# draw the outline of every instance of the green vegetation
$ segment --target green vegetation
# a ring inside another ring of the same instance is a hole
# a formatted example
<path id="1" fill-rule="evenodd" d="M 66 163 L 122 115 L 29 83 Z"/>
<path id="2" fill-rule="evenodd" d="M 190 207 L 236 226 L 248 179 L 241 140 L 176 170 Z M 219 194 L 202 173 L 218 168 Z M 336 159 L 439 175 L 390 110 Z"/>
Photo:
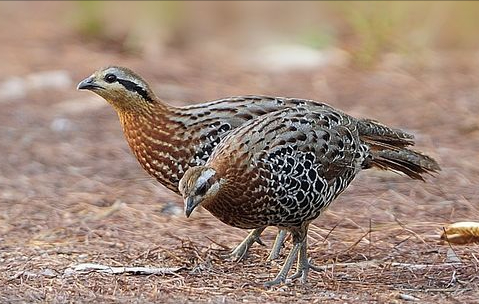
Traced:
<path id="1" fill-rule="evenodd" d="M 343 2 L 331 3 L 330 8 L 338 12 L 349 29 L 351 53 L 355 62 L 361 66 L 369 66 L 375 63 L 380 54 L 390 52 L 420 55 L 436 47 L 448 48 L 470 46 L 478 47 L 477 32 L 479 25 L 479 3 L 475 2 L 448 1 L 432 2 L 410 2 L 406 1 L 364 2 Z"/>
<path id="2" fill-rule="evenodd" d="M 413 54 L 418 57 L 437 47 L 445 48 L 464 47 L 478 47 L 477 30 L 479 26 L 479 2 L 443 1 L 438 2 L 420 1 L 354 1 L 350 2 L 338 1 L 310 3 L 298 3 L 272 17 L 271 7 L 248 2 L 226 4 L 211 2 L 203 3 L 168 1 L 154 2 L 116 2 L 122 4 L 112 6 L 113 2 L 80 1 L 74 3 L 72 11 L 75 29 L 81 35 L 89 39 L 97 39 L 103 41 L 119 41 L 122 48 L 142 48 L 145 39 L 161 36 L 160 43 L 170 43 L 175 40 L 188 44 L 192 38 L 200 36 L 197 31 L 206 31 L 209 39 L 221 39 L 226 31 L 230 38 L 241 34 L 242 39 L 256 35 L 255 28 L 267 28 L 272 37 L 295 41 L 315 48 L 338 47 L 348 51 L 357 65 L 365 67 L 373 66 L 384 53 Z M 286 18 L 290 30 L 286 32 L 282 30 Z M 244 41 L 245 44 L 258 42 L 251 37 L 251 41 Z M 272 3 L 271 5 L 288 5 L 281 3 Z M 192 43 L 202 43 L 201 38 Z"/>

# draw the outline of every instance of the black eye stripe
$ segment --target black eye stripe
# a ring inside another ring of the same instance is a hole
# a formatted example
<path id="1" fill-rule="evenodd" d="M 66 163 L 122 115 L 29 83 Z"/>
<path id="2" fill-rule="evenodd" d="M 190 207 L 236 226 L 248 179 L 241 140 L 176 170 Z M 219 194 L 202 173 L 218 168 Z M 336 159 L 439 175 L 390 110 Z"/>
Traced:
<path id="1" fill-rule="evenodd" d="M 153 100 L 149 95 L 147 91 L 133 82 L 128 80 L 121 79 L 117 79 L 118 82 L 125 87 L 125 89 L 129 90 L 130 91 L 135 92 L 142 96 L 143 98 L 149 102 L 152 102 Z"/>
<path id="2" fill-rule="evenodd" d="M 198 195 L 202 195 L 206 193 L 206 184 L 204 184 L 200 186 L 197 190 L 198 191 L 196 191 Z"/>

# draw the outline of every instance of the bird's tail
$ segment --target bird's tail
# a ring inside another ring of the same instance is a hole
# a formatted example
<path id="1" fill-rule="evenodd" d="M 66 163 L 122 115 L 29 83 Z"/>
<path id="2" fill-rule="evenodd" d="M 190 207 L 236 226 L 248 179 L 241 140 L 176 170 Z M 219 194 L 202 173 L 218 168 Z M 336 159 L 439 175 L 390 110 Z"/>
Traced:
<path id="1" fill-rule="evenodd" d="M 373 141 L 377 145 L 383 144 L 386 148 L 392 146 L 396 148 L 405 147 L 412 145 L 414 145 L 414 136 L 403 131 L 399 129 L 391 128 L 380 123 L 376 121 L 368 119 L 360 119 L 358 123 L 358 131 L 362 139 L 366 141 Z"/>
<path id="2" fill-rule="evenodd" d="M 390 170 L 396 172 L 401 172 L 412 178 L 424 181 L 423 174 L 432 174 L 441 170 L 437 162 L 432 158 L 419 152 L 406 148 L 407 146 L 414 145 L 413 136 L 399 129 L 393 129 L 371 120 L 361 120 L 359 124 L 359 130 L 361 139 L 369 146 L 372 158 L 369 163 L 369 167 L 374 167 L 385 170 Z"/>
<path id="3" fill-rule="evenodd" d="M 401 172 L 412 178 L 424 181 L 423 174 L 431 174 L 440 171 L 440 168 L 438 164 L 433 158 L 413 150 L 405 148 L 398 150 L 371 150 L 372 154 L 371 166 L 385 170 L 390 170 L 396 172 Z"/>

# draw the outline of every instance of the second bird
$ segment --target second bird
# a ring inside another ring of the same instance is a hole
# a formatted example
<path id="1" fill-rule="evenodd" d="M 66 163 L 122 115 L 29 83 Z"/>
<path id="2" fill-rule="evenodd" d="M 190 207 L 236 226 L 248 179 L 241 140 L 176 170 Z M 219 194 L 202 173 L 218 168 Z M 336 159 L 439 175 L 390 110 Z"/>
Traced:
<path id="1" fill-rule="evenodd" d="M 223 222 L 231 226 L 248 229 L 258 229 L 270 226 L 275 226 L 290 232 L 293 238 L 293 246 L 282 268 L 274 280 L 265 284 L 269 286 L 284 282 L 293 264 L 297 258 L 297 271 L 290 278 L 301 278 L 305 283 L 309 269 L 314 269 L 307 259 L 307 237 L 308 227 L 352 181 L 359 171 L 373 167 L 402 172 L 414 179 L 423 179 L 421 174 L 438 171 L 439 167 L 433 159 L 418 152 L 405 148 L 413 142 L 409 139 L 387 136 L 398 132 L 384 127 L 384 132 L 375 136 L 361 136 L 360 130 L 364 127 L 364 123 L 330 109 L 309 109 L 305 107 L 298 107 L 271 113 L 249 122 L 232 132 L 218 145 L 205 165 L 188 169 L 179 183 L 179 189 L 185 200 L 185 212 L 188 217 L 194 209 L 201 205 Z"/>

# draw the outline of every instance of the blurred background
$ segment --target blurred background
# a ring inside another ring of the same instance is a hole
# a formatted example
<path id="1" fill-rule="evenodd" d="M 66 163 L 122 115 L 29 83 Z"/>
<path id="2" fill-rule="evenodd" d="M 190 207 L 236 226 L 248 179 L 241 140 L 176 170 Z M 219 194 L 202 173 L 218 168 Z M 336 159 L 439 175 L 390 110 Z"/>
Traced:
<path id="1" fill-rule="evenodd" d="M 234 95 L 252 94 L 298 97 L 323 101 L 353 115 L 377 119 L 385 124 L 407 130 L 416 136 L 418 149 L 436 158 L 444 169 L 437 178 L 428 178 L 428 183 L 416 183 L 394 174 L 373 171 L 365 173 L 338 200 L 313 230 L 319 238 L 329 234 L 320 227 L 336 227 L 338 239 L 318 256 L 333 258 L 339 249 L 349 249 L 372 223 L 386 223 L 385 239 L 399 220 L 424 238 L 419 241 L 403 230 L 405 253 L 435 238 L 443 224 L 458 220 L 471 220 L 479 216 L 477 204 L 479 197 L 479 1 L 0 1 L 0 248 L 5 269 L 3 279 L 11 276 L 16 268 L 37 269 L 38 253 L 60 248 L 70 255 L 45 263 L 58 271 L 71 262 L 116 260 L 130 265 L 132 257 L 151 249 L 152 243 L 166 246 L 155 247 L 155 251 L 177 246 L 186 238 L 197 246 L 211 246 L 212 243 L 203 237 L 208 234 L 219 242 L 232 246 L 243 238 L 246 232 L 228 227 L 202 211 L 192 220 L 183 219 L 181 199 L 148 177 L 130 153 L 114 110 L 103 100 L 88 92 L 76 92 L 76 84 L 101 66 L 118 65 L 129 67 L 147 79 L 159 97 L 171 104 L 184 105 Z M 166 261 L 146 255 L 138 263 L 172 263 L 167 254 L 159 253 Z M 18 281 L 8 281 L 10 287 L 2 292 L 15 298 Z M 387 243 L 377 252 L 388 253 Z M 201 228 L 202 233 L 192 233 L 193 227 Z M 29 257 L 26 267 L 21 257 Z"/>
<path id="2" fill-rule="evenodd" d="M 171 1 L 157 2 L 91 1 L 72 3 L 39 2 L 35 4 L 20 1 L 1 4 L 2 22 L 9 26 L 2 34 L 2 38 L 7 45 L 2 49 L 14 68 L 28 67 L 27 63 L 35 64 L 40 69 L 41 56 L 50 51 L 60 51 L 65 47 L 95 47 L 103 53 L 120 54 L 154 62 L 161 61 L 161 55 L 168 50 L 218 52 L 257 58 L 259 51 L 282 45 L 295 46 L 318 51 L 338 49 L 347 53 L 348 63 L 363 67 L 371 67 L 383 62 L 387 54 L 410 55 L 418 61 L 424 61 L 433 51 L 475 49 L 479 43 L 476 38 L 478 5 L 470 1 L 443 1 L 436 3 L 416 1 L 412 3 L 398 1 L 376 2 L 361 1 L 319 2 L 284 2 L 256 1 L 252 3 L 236 2 L 191 2 Z M 12 54 L 16 47 L 23 47 L 29 58 L 22 60 Z M 56 61 L 68 60 L 64 55 Z"/>

